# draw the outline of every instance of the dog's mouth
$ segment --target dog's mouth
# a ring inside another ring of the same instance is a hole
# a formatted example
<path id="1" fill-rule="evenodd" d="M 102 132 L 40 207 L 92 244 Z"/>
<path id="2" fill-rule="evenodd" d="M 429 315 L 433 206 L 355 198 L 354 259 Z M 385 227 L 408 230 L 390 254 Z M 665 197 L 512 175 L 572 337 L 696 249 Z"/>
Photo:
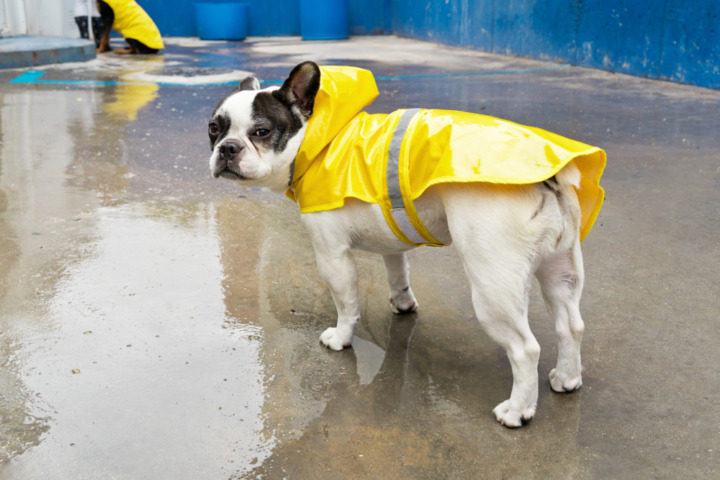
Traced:
<path id="1" fill-rule="evenodd" d="M 248 180 L 248 177 L 246 177 L 239 172 L 233 169 L 228 165 L 226 161 L 219 159 L 216 164 L 214 168 L 212 174 L 215 179 L 221 177 L 232 180 Z"/>
<path id="2" fill-rule="evenodd" d="M 221 177 L 232 180 L 247 180 L 247 177 L 245 177 L 231 170 L 227 169 L 225 169 L 215 174 L 215 178 Z"/>

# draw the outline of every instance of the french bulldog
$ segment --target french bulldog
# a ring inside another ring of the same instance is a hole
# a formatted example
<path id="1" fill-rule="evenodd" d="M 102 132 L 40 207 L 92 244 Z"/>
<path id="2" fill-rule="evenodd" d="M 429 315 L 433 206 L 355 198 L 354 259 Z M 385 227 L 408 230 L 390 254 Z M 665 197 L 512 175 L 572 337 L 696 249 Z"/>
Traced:
<path id="1" fill-rule="evenodd" d="M 480 182 L 436 184 L 413 201 L 417 215 L 431 235 L 443 245 L 454 244 L 471 285 L 472 301 L 477 318 L 492 339 L 505 349 L 512 367 L 513 385 L 510 397 L 495 407 L 493 412 L 500 423 L 508 427 L 520 427 L 534 417 L 538 397 L 538 363 L 540 347 L 528 324 L 528 292 L 532 275 L 538 279 L 549 313 L 553 317 L 559 345 L 557 365 L 549 374 L 551 389 L 561 393 L 574 391 L 582 385 L 580 349 L 584 328 L 579 306 L 584 278 L 579 229 L 581 212 L 577 192 L 581 173 L 571 162 L 552 177 L 536 183 L 506 186 Z M 292 189 L 296 157 L 303 142 L 321 82 L 321 69 L 311 61 L 295 67 L 282 85 L 262 89 L 254 76 L 246 79 L 217 105 L 208 124 L 211 153 L 209 163 L 212 176 L 226 178 L 248 187 L 265 187 L 280 194 Z M 351 250 L 360 249 L 381 254 L 386 268 L 391 310 L 395 313 L 414 312 L 419 306 L 409 283 L 407 251 L 417 246 L 402 240 L 389 225 L 387 218 L 378 204 L 347 197 L 339 207 L 300 214 L 301 222 L 309 233 L 316 257 L 318 271 L 332 294 L 337 311 L 337 324 L 321 333 L 320 342 L 330 349 L 340 350 L 349 346 L 360 314 L 356 269 Z M 473 147 L 482 152 L 484 145 L 478 144 Z"/>

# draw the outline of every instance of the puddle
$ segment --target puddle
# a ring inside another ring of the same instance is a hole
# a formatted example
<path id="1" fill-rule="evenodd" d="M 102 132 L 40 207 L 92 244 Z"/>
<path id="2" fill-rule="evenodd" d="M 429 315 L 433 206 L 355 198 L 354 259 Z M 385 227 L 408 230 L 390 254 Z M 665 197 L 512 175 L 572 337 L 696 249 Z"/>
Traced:
<path id="1" fill-rule="evenodd" d="M 235 70 L 227 68 L 211 68 L 176 66 L 169 66 L 159 70 L 143 71 L 127 74 L 122 77 L 125 80 L 145 82 L 152 82 L 160 84 L 187 85 L 196 85 L 219 84 L 228 83 L 236 81 L 240 81 L 252 74 L 252 72 L 240 70 Z"/>
<path id="2" fill-rule="evenodd" d="M 42 419 L 44 431 L 38 444 L 13 461 L 10 471 L 18 478 L 37 478 L 54 464 L 53 474 L 61 478 L 86 478 L 103 471 L 103 476 L 185 478 L 202 478 L 205 474 L 237 469 L 266 458 L 274 439 L 263 433 L 264 374 L 260 352 L 263 330 L 249 323 L 239 322 L 227 313 L 222 285 L 224 276 L 212 203 L 194 210 L 176 209 L 150 204 L 136 204 L 113 208 L 100 208 L 96 213 L 94 239 L 81 247 L 83 254 L 66 264 L 42 309 L 11 324 L 5 335 L 13 340 L 9 367 L 23 380 L 28 418 Z"/>

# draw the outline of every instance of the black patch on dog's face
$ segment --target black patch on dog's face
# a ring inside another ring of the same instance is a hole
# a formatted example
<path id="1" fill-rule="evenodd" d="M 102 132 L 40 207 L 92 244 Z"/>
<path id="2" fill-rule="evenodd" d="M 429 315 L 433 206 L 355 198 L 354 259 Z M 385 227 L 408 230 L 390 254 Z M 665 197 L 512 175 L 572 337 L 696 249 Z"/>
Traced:
<path id="1" fill-rule="evenodd" d="M 229 116 L 225 114 L 217 115 L 215 113 L 220 105 L 218 105 L 213 113 L 213 116 L 208 125 L 208 133 L 210 141 L 210 147 L 212 151 L 216 144 L 224 138 L 227 134 L 231 123 Z"/>
<path id="2" fill-rule="evenodd" d="M 252 112 L 254 124 L 254 131 L 249 132 L 249 137 L 256 147 L 260 147 L 277 152 L 281 152 L 285 150 L 290 139 L 294 137 L 303 126 L 303 122 L 293 111 L 280 101 L 270 92 L 260 92 L 255 98 L 252 105 Z M 268 132 L 265 136 L 261 134 Z"/>
<path id="3" fill-rule="evenodd" d="M 290 139 L 294 137 L 303 125 L 302 119 L 289 107 L 274 96 L 272 92 L 259 92 L 252 101 L 252 125 L 247 131 L 241 133 L 248 137 L 259 151 L 266 151 L 271 150 L 277 152 L 284 151 Z M 232 94 L 223 99 L 214 110 L 213 115 L 208 125 L 208 132 L 211 150 L 227 137 L 232 125 L 232 113 L 222 106 Z"/>
<path id="4" fill-rule="evenodd" d="M 215 107 L 212 113 L 208 128 L 208 132 L 210 139 L 210 146 L 212 151 L 216 144 L 226 136 L 230 126 L 230 117 L 226 114 L 218 115 L 218 111 L 228 98 L 240 91 L 245 90 L 256 90 L 260 87 L 259 83 L 255 77 L 248 77 L 241 82 L 236 89 L 221 99 Z"/>
<path id="5" fill-rule="evenodd" d="M 321 71 L 314 62 L 303 62 L 295 67 L 280 88 L 276 90 L 258 92 L 253 99 L 251 106 L 251 118 L 252 124 L 245 132 L 237 132 L 239 137 L 248 137 L 258 151 L 273 151 L 279 154 L 286 149 L 289 141 L 296 135 L 313 111 L 315 97 L 319 89 Z M 243 80 L 236 90 L 220 101 L 215 108 L 208 126 L 211 151 L 232 131 L 233 113 L 223 107 L 231 96 L 241 91 L 257 91 L 260 87 L 258 80 L 252 76 Z M 245 119 L 241 119 L 242 125 L 246 124 Z"/>

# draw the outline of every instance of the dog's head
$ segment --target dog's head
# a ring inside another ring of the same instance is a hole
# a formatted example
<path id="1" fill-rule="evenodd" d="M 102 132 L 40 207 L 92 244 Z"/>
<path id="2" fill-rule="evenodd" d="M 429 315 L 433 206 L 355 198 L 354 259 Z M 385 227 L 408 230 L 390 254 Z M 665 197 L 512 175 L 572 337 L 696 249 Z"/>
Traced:
<path id="1" fill-rule="evenodd" d="M 320 86 L 320 69 L 314 62 L 304 62 L 295 67 L 281 87 L 272 87 L 261 90 L 257 78 L 250 77 L 242 81 L 238 88 L 218 104 L 208 125 L 208 131 L 212 153 L 209 164 L 212 175 L 238 181 L 253 187 L 268 187 L 276 191 L 282 191 L 287 188 L 291 179 L 293 161 L 302 143 L 307 122 L 313 111 L 315 97 Z"/>

